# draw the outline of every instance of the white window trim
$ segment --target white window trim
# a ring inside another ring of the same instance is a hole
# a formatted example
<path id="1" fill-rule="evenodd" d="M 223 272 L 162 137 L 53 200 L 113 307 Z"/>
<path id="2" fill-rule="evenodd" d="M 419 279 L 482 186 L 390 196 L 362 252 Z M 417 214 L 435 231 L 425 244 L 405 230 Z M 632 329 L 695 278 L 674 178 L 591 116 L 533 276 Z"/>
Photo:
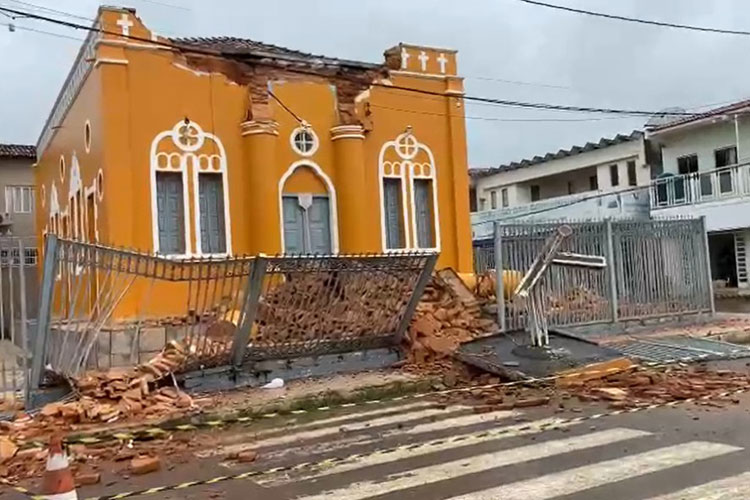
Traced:
<path id="1" fill-rule="evenodd" d="M 306 159 L 293 162 L 279 180 L 278 187 L 279 225 L 280 232 L 281 250 L 284 254 L 285 244 L 284 231 L 283 206 L 284 186 L 289 177 L 300 167 L 307 167 L 312 169 L 315 173 L 325 184 L 328 192 L 329 202 L 329 211 L 332 255 L 339 255 L 339 239 L 337 209 L 337 197 L 334 185 L 330 177 L 323 171 L 319 165 L 311 160 Z"/>
<path id="2" fill-rule="evenodd" d="M 187 147 L 178 143 L 179 131 L 185 123 L 180 119 L 172 129 L 160 132 L 152 140 L 150 153 L 151 173 L 151 194 L 152 240 L 154 253 L 160 254 L 156 176 L 157 172 L 182 173 L 183 190 L 185 254 L 161 254 L 167 257 L 177 259 L 201 257 L 227 257 L 233 255 L 232 246 L 227 157 L 222 141 L 216 135 L 206 132 L 194 121 L 189 124 L 197 129 L 197 144 Z M 201 158 L 207 158 L 209 167 L 206 172 L 216 175 L 221 174 L 223 183 L 225 238 L 226 252 L 217 254 L 204 254 L 201 249 L 200 224 L 199 176 L 200 170 L 199 166 Z M 196 154 L 207 140 L 213 141 L 219 151 L 219 155 Z M 170 138 L 181 152 L 158 152 L 160 141 Z M 160 167 L 158 161 L 160 157 L 165 156 L 169 159 L 173 154 L 179 157 L 179 168 L 171 168 L 168 160 L 166 167 Z M 194 189 L 194 199 L 191 203 L 188 189 L 191 181 Z M 218 155 L 219 170 L 212 169 L 212 161 Z M 191 204 L 194 208 L 194 217 L 192 223 L 189 215 Z M 191 244 L 191 235 L 195 232 L 195 250 Z M 192 181 L 189 177 L 189 170 L 192 175 Z"/>
<path id="3" fill-rule="evenodd" d="M 290 145 L 293 151 L 297 154 L 304 157 L 312 157 L 316 153 L 318 149 L 320 144 L 318 136 L 315 132 L 311 127 L 307 126 L 308 127 L 298 127 L 293 130 L 290 136 Z M 313 139 L 313 143 L 309 152 L 305 152 L 298 148 L 295 139 L 296 135 L 302 132 L 306 132 L 310 134 Z"/>
<path id="4" fill-rule="evenodd" d="M 35 193 L 34 186 L 30 185 L 9 185 L 5 187 L 5 212 L 9 214 L 13 214 L 28 215 L 34 213 L 35 203 Z M 24 194 L 28 191 L 28 202 L 29 200 L 28 210 L 24 210 Z"/>
<path id="5" fill-rule="evenodd" d="M 439 214 L 437 172 L 434 156 L 430 148 L 417 140 L 415 153 L 406 157 L 399 154 L 397 146 L 400 139 L 406 134 L 402 134 L 395 139 L 384 143 L 380 151 L 378 163 L 379 167 L 379 181 L 381 228 L 381 245 L 384 253 L 408 253 L 418 251 L 428 252 L 433 251 L 439 252 L 441 247 L 440 219 Z M 430 176 L 421 176 L 417 178 L 432 180 L 433 200 L 433 217 L 435 246 L 431 248 L 421 248 L 412 243 L 412 234 L 416 241 L 416 217 L 414 207 L 414 178 L 413 173 L 414 163 L 410 160 L 415 157 L 421 149 L 428 155 L 430 166 Z M 386 233 L 386 218 L 384 202 L 383 178 L 397 178 L 401 180 L 402 186 L 402 211 L 405 236 L 405 248 L 388 248 Z M 391 147 L 401 161 L 385 161 L 385 154 Z M 385 174 L 385 167 L 387 163 L 400 167 L 398 175 L 392 174 Z M 411 203 L 411 211 L 406 202 L 407 198 Z M 407 196 L 407 184 L 409 185 L 408 189 L 411 193 Z M 411 225 L 408 221 L 411 216 Z M 411 231 L 406 229 L 411 227 Z"/>

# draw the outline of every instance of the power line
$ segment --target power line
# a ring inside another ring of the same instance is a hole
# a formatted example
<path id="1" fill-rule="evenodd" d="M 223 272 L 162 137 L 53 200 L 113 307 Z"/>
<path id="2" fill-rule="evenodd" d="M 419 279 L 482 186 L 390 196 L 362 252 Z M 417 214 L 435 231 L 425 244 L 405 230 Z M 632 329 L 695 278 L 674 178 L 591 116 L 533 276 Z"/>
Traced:
<path id="1" fill-rule="evenodd" d="M 583 122 L 609 120 L 619 120 L 635 118 L 636 117 L 622 116 L 591 118 L 570 118 L 572 119 L 561 118 L 557 119 L 553 118 L 512 118 L 490 117 L 485 116 L 459 115 L 450 114 L 446 113 L 432 112 L 410 109 L 389 107 L 375 104 L 370 104 L 371 107 L 401 112 L 437 116 L 442 116 L 456 118 L 463 118 L 473 120 L 478 120 L 502 122 L 561 122 L 565 123 L 570 122 Z"/>
<path id="2" fill-rule="evenodd" d="M 503 79 L 494 77 L 480 76 L 462 75 L 467 79 L 496 82 L 500 83 L 527 86 L 538 87 L 562 90 L 572 90 L 572 88 L 568 86 L 564 86 L 560 85 L 537 82 L 533 82 L 517 80 Z"/>
<path id="3" fill-rule="evenodd" d="M 268 94 L 289 114 L 296 120 L 299 124 L 304 126 L 307 123 L 301 118 L 293 111 L 278 97 L 270 90 L 268 90 Z"/>
<path id="4" fill-rule="evenodd" d="M 610 114 L 651 117 L 655 115 L 682 117 L 694 117 L 695 113 L 671 111 L 653 111 L 566 105 L 510 100 L 468 95 L 459 95 L 382 83 L 346 75 L 339 72 L 336 77 L 372 86 L 432 96 L 451 98 L 458 98 L 468 101 L 483 102 L 501 106 L 558 111 Z M 11 9 L 4 7 L 0 7 L 0 11 L 7 12 L 76 29 L 107 34 L 176 50 L 243 62 L 252 59 L 254 64 L 283 69 L 290 72 L 312 76 L 321 77 L 320 73 L 315 71 L 308 71 L 286 65 L 270 63 L 267 56 L 255 54 L 240 54 L 189 47 L 182 45 L 130 35 L 124 35 L 119 33 L 40 15 Z M 280 56 L 279 58 L 298 62 L 298 58 Z"/>
<path id="5" fill-rule="evenodd" d="M 39 11 L 57 14 L 60 15 L 71 18 L 93 22 L 94 19 L 51 8 L 35 4 L 21 0 L 5 0 L 11 2 L 25 6 Z"/>
<path id="6" fill-rule="evenodd" d="M 70 36 L 62 34 L 51 32 L 18 25 L 10 23 L 0 22 L 0 25 L 8 27 L 12 30 L 22 30 L 55 37 L 63 39 L 74 40 L 72 41 L 83 42 L 85 39 Z"/>
<path id="7" fill-rule="evenodd" d="M 700 26 L 650 20 L 592 11 L 565 6 L 547 3 L 536 0 L 517 0 L 517 1 L 531 5 L 553 9 L 568 12 L 609 19 L 656 26 L 681 29 L 711 33 L 750 36 L 750 31 L 734 30 Z"/>

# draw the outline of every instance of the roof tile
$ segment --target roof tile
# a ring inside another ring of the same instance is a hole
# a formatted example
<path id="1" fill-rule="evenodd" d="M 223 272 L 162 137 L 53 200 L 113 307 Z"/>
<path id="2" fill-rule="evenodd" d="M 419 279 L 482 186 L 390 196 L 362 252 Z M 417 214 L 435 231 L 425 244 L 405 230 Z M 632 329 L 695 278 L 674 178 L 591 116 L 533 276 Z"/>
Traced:
<path id="1" fill-rule="evenodd" d="M 10 144 L 0 144 L 0 157 L 23 158 L 29 158 L 36 159 L 36 148 L 32 145 Z"/>

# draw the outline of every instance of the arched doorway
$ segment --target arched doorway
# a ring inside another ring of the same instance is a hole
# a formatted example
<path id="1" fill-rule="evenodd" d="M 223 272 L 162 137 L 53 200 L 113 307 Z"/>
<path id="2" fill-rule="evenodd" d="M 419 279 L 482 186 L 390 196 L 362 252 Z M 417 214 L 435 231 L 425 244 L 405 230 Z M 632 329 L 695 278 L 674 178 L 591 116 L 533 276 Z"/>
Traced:
<path id="1" fill-rule="evenodd" d="M 285 254 L 338 254 L 338 246 L 335 190 L 329 177 L 314 163 L 308 160 L 303 160 L 292 165 L 280 181 L 280 199 L 282 248 Z"/>

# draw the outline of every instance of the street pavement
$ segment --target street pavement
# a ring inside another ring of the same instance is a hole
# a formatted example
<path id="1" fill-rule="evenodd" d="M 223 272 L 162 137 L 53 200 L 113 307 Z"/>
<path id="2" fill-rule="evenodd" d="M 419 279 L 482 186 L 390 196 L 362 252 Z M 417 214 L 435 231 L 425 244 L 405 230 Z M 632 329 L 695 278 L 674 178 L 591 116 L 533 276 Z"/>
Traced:
<path id="1" fill-rule="evenodd" d="M 476 413 L 472 407 L 459 404 L 446 406 L 424 399 L 408 399 L 401 402 L 372 404 L 265 421 L 261 431 L 254 427 L 217 431 L 211 445 L 192 452 L 190 460 L 155 474 L 79 489 L 80 498 L 231 475 L 252 470 L 268 470 L 281 466 L 307 463 L 294 470 L 157 493 L 144 498 L 181 499 L 225 498 L 302 499 L 455 499 L 459 500 L 626 499 L 690 500 L 705 499 L 750 499 L 750 397 L 741 397 L 739 403 L 719 408 L 683 405 L 591 419 L 591 415 L 611 411 L 593 405 L 561 411 L 551 407 Z M 259 452 L 257 462 L 245 465 L 228 457 L 251 447 Z"/>

